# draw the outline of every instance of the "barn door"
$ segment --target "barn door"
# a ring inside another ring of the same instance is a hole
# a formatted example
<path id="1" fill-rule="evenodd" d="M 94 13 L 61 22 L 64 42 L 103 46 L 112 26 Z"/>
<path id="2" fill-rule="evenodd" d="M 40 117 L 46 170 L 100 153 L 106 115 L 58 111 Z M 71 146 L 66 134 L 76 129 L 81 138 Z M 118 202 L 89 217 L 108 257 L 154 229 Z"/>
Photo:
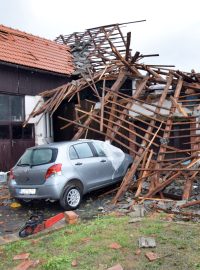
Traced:
<path id="1" fill-rule="evenodd" d="M 0 171 L 7 171 L 10 169 L 11 151 L 11 147 L 10 132 L 10 128 L 9 124 L 1 124 L 0 127 Z"/>
<path id="2" fill-rule="evenodd" d="M 24 96 L 14 95 L 0 94 L 0 171 L 7 171 L 14 166 L 19 158 L 27 148 L 33 146 L 35 141 L 34 136 L 34 124 L 28 124 L 24 129 L 22 125 L 25 118 L 25 103 Z"/>
<path id="3" fill-rule="evenodd" d="M 17 124 L 12 123 L 11 130 L 12 130 L 11 135 L 11 160 L 10 164 L 12 168 L 13 167 L 21 156 L 25 151 L 26 149 L 35 145 L 34 130 L 34 126 L 33 124 L 29 124 L 24 128 L 23 129 L 22 124 L 17 123 Z"/>

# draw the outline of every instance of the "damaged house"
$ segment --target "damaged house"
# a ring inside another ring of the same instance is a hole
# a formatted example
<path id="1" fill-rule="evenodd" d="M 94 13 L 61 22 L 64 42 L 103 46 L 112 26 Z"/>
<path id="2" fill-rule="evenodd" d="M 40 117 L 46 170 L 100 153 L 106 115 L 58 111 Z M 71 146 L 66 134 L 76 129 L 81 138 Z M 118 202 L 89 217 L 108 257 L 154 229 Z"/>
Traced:
<path id="1" fill-rule="evenodd" d="M 52 132 L 51 121 L 47 113 L 38 123 L 39 118 L 32 119 L 23 129 L 23 123 L 39 100 L 38 94 L 46 89 L 52 89 L 68 82 L 73 71 L 73 66 L 72 57 L 67 46 L 60 45 L 55 42 L 16 30 L 0 25 L 0 151 L 1 155 L 0 162 L 0 171 L 8 171 L 16 162 L 26 148 L 37 144 L 41 144 L 52 139 L 53 134 Z"/>
<path id="2" fill-rule="evenodd" d="M 53 120 L 54 141 L 84 138 L 90 138 L 107 140 L 123 149 L 134 157 L 134 161 L 130 169 L 125 176 L 113 201 L 115 204 L 126 189 L 136 188 L 135 199 L 148 198 L 158 194 L 162 199 L 167 189 L 174 181 L 179 181 L 182 188 L 181 197 L 187 199 L 191 196 L 193 182 L 197 177 L 199 170 L 199 130 L 200 112 L 199 114 L 200 75 L 193 70 L 189 73 L 173 69 L 174 66 L 143 64 L 144 59 L 158 55 L 143 55 L 139 52 L 132 53 L 130 47 L 131 33 L 123 34 L 121 29 L 127 24 L 113 24 L 89 29 L 82 33 L 76 33 L 66 36 L 61 35 L 55 40 L 59 44 L 70 46 L 76 66 L 74 80 L 52 90 L 48 90 L 41 93 L 41 101 L 33 110 L 23 125 L 27 126 L 36 117 L 42 117 L 48 113 Z M 137 172 L 137 181 L 133 182 L 133 177 Z"/>

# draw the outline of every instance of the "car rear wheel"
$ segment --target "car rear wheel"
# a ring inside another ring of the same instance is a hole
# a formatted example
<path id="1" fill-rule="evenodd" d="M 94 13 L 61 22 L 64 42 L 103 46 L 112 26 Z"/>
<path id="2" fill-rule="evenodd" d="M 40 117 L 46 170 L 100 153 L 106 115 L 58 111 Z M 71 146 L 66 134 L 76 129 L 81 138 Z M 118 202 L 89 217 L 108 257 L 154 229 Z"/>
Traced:
<path id="1" fill-rule="evenodd" d="M 61 207 L 65 209 L 66 210 L 73 210 L 77 208 L 80 204 L 82 199 L 82 193 L 80 188 L 76 186 L 67 186 L 61 198 L 60 199 L 60 203 Z"/>

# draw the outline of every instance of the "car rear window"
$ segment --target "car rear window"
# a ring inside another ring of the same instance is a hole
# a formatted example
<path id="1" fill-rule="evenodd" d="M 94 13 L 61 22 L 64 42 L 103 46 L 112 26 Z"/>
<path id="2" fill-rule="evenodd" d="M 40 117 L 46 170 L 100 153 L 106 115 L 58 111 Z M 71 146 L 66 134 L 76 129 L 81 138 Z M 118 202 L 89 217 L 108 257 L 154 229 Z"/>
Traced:
<path id="1" fill-rule="evenodd" d="M 58 150 L 53 148 L 39 148 L 37 149 L 31 149 L 27 150 L 21 158 L 17 165 L 19 166 L 23 166 L 27 165 L 34 166 L 46 164 L 54 162 L 57 156 L 57 154 Z"/>
<path id="2" fill-rule="evenodd" d="M 26 150 L 25 152 L 20 159 L 17 165 L 19 166 L 23 166 L 30 165 L 31 163 L 31 158 L 32 150 Z"/>

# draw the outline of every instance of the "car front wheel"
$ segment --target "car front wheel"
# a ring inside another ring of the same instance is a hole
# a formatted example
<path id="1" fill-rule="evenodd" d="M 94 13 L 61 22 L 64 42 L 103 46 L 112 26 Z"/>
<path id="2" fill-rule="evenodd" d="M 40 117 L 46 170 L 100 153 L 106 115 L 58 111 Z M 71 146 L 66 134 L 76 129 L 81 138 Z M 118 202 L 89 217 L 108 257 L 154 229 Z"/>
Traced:
<path id="1" fill-rule="evenodd" d="M 61 207 L 65 209 L 66 210 L 73 210 L 77 208 L 80 205 L 82 197 L 82 193 L 79 187 L 75 186 L 68 186 L 65 190 L 61 198 L 60 199 L 60 203 Z"/>

